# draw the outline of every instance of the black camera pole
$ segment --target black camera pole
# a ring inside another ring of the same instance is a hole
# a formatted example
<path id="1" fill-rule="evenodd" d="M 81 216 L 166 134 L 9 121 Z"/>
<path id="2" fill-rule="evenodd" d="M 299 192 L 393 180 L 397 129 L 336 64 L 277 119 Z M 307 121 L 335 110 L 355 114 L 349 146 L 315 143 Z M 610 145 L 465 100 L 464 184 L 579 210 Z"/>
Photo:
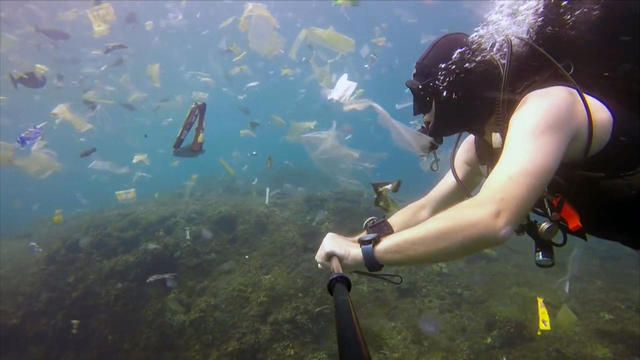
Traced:
<path id="1" fill-rule="evenodd" d="M 338 342 L 339 355 L 339 359 L 343 360 L 360 359 L 371 359 L 367 346 L 361 332 L 357 317 L 349 296 L 351 288 L 351 281 L 342 271 L 340 260 L 336 257 L 331 257 L 331 269 L 333 273 L 329 280 L 327 286 L 329 293 L 334 297 L 336 329 Z"/>

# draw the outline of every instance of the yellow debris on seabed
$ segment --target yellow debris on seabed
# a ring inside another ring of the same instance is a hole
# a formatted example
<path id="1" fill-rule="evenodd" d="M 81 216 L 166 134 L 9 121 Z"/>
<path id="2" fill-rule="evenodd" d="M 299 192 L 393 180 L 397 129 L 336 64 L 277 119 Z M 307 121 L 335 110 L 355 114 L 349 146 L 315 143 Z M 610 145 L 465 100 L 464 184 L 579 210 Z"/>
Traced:
<path id="1" fill-rule="evenodd" d="M 151 78 L 152 84 L 156 87 L 160 87 L 160 80 L 159 76 L 160 72 L 160 66 L 159 62 L 154 64 L 148 65 L 146 69 L 146 74 Z"/>
<path id="2" fill-rule="evenodd" d="M 132 189 L 128 189 L 114 192 L 117 199 L 120 203 L 127 203 L 132 202 L 136 200 L 136 192 L 135 188 L 130 188 Z"/>
<path id="3" fill-rule="evenodd" d="M 238 28 L 243 32 L 248 31 L 249 48 L 261 54 L 270 58 L 280 53 L 284 45 L 285 41 L 276 31 L 279 27 L 277 20 L 271 14 L 268 10 L 266 5 L 259 3 L 246 3 L 244 7 L 244 11 L 239 21 Z"/>
<path id="4" fill-rule="evenodd" d="M 94 37 L 100 37 L 108 34 L 110 30 L 110 25 L 115 19 L 115 13 L 113 7 L 108 3 L 103 3 L 87 10 L 87 14 L 92 24 Z"/>
<path id="5" fill-rule="evenodd" d="M 302 134 L 306 132 L 315 128 L 317 121 L 313 121 L 311 122 L 290 122 L 289 130 L 285 138 L 285 140 L 292 142 L 297 142 Z"/>
<path id="6" fill-rule="evenodd" d="M 219 162 L 224 168 L 229 175 L 234 176 L 235 172 L 225 160 L 221 157 L 219 158 Z"/>
<path id="7" fill-rule="evenodd" d="M 90 124 L 81 116 L 74 114 L 71 109 L 70 104 L 66 103 L 57 105 L 51 112 L 50 116 L 56 119 L 56 123 L 59 123 L 60 120 L 64 120 L 70 122 L 78 132 L 85 132 L 93 128 L 93 125 Z"/>
<path id="8" fill-rule="evenodd" d="M 54 224 L 58 224 L 62 223 L 63 219 L 63 210 L 61 209 L 56 209 L 53 216 L 52 221 Z"/>

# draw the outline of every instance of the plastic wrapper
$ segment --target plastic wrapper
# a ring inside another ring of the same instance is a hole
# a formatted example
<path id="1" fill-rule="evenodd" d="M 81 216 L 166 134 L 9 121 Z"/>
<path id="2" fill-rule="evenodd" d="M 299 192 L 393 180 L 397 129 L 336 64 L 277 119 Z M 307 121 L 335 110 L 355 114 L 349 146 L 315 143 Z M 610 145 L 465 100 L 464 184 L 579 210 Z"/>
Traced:
<path id="1" fill-rule="evenodd" d="M 93 128 L 93 125 L 89 124 L 83 117 L 73 113 L 70 104 L 59 104 L 51 111 L 50 116 L 56 119 L 56 123 L 62 120 L 66 121 L 72 124 L 75 129 L 80 132 L 85 132 Z"/>
<path id="2" fill-rule="evenodd" d="M 148 65 L 146 69 L 146 74 L 150 77 L 152 84 L 156 87 L 160 87 L 160 77 L 159 79 L 160 73 L 160 66 L 159 62 L 154 64 Z"/>
<path id="3" fill-rule="evenodd" d="M 344 103 L 350 100 L 357 86 L 357 82 L 349 81 L 348 78 L 348 74 L 345 73 L 340 77 L 335 86 L 328 95 L 328 99 L 338 101 Z"/>
<path id="4" fill-rule="evenodd" d="M 284 39 L 278 34 L 276 30 L 279 26 L 276 20 L 267 9 L 266 5 L 259 3 L 245 3 L 244 11 L 239 21 L 239 29 L 244 32 L 248 31 L 249 48 L 267 57 L 272 57 L 279 54 L 285 43 Z"/>
<path id="5" fill-rule="evenodd" d="M 286 121 L 279 116 L 274 114 L 272 114 L 271 117 L 272 118 L 270 122 L 272 124 L 281 127 L 285 127 L 286 125 Z"/>
<path id="6" fill-rule="evenodd" d="M 128 189 L 114 192 L 117 199 L 120 203 L 127 203 L 132 202 L 136 200 L 136 192 L 135 188 L 130 188 L 132 189 Z"/>
<path id="7" fill-rule="evenodd" d="M 354 51 L 355 47 L 355 41 L 351 38 L 336 31 L 331 25 L 329 28 L 325 29 L 314 27 L 309 27 L 301 30 L 295 40 L 289 52 L 289 57 L 294 60 L 297 60 L 297 54 L 300 46 L 303 42 L 315 48 L 317 47 L 329 50 L 339 55 L 343 55 Z"/>
<path id="8" fill-rule="evenodd" d="M 153 21 L 146 21 L 144 25 L 145 26 L 145 30 L 150 31 L 154 28 L 154 24 Z"/>
<path id="9" fill-rule="evenodd" d="M 84 101 L 92 102 L 93 103 L 113 104 L 116 102 L 115 101 L 100 97 L 96 90 L 89 90 L 83 94 L 82 99 Z"/>
<path id="10" fill-rule="evenodd" d="M 43 149 L 44 145 L 32 148 L 31 152 L 26 156 L 13 159 L 13 164 L 31 176 L 38 179 L 42 179 L 46 178 L 55 172 L 60 170 L 62 166 L 58 161 L 56 153 L 47 149 Z"/>
<path id="11" fill-rule="evenodd" d="M 232 68 L 229 72 L 230 75 L 236 75 L 240 73 L 248 73 L 249 71 L 249 70 L 248 66 L 244 65 L 240 65 L 242 66 L 239 66 Z"/>
<path id="12" fill-rule="evenodd" d="M 111 172 L 117 174 L 121 174 L 130 173 L 130 169 L 127 167 L 120 167 L 112 162 L 108 161 L 95 160 L 89 164 L 88 168 L 98 170 Z"/>
<path id="13" fill-rule="evenodd" d="M 315 128 L 317 121 L 311 122 L 290 122 L 289 130 L 285 138 L 286 140 L 291 142 L 295 142 L 299 141 L 301 135 L 306 132 Z"/>
<path id="14" fill-rule="evenodd" d="M 225 20 L 219 25 L 219 29 L 221 29 L 231 24 L 236 18 L 236 16 L 233 16 Z"/>
<path id="15" fill-rule="evenodd" d="M 100 37 L 105 35 L 109 33 L 111 24 L 115 19 L 115 13 L 113 7 L 108 3 L 102 3 L 87 10 L 87 14 L 91 22 L 93 29 L 93 37 Z"/>
<path id="16" fill-rule="evenodd" d="M 147 165 L 151 164 L 150 163 L 148 157 L 148 155 L 144 153 L 137 153 L 133 155 L 132 163 L 144 162 Z"/>

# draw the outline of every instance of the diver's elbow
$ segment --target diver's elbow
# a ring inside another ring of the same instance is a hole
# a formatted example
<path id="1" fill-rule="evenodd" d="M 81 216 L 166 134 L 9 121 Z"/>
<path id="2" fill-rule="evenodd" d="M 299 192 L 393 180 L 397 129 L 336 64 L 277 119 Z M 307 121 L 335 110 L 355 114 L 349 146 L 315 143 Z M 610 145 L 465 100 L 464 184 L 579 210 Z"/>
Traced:
<path id="1" fill-rule="evenodd" d="M 511 218 L 506 210 L 498 206 L 492 209 L 492 211 L 488 211 L 489 219 L 487 219 L 493 226 L 491 230 L 491 236 L 489 236 L 491 242 L 490 246 L 493 247 L 502 245 L 511 238 L 515 231 L 517 224 L 514 224 Z"/>

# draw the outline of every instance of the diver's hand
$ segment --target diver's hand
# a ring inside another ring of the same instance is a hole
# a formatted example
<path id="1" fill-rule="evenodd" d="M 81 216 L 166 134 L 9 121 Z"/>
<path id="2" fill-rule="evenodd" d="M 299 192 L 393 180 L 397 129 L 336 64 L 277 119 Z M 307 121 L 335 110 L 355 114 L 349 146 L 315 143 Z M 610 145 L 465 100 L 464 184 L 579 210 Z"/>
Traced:
<path id="1" fill-rule="evenodd" d="M 321 245 L 316 254 L 315 259 L 321 269 L 330 269 L 330 259 L 334 256 L 338 257 L 340 261 L 344 271 L 360 269 L 364 268 L 364 264 L 359 244 L 356 242 L 354 243 L 350 238 L 334 233 L 327 233 L 323 240 Z"/>

